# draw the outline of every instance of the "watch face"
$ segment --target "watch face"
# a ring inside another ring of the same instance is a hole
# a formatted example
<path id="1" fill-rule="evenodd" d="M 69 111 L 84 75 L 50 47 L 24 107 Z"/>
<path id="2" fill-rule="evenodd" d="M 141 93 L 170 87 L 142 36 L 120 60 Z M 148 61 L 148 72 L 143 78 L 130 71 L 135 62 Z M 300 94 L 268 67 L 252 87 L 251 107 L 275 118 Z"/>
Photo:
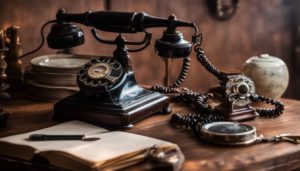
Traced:
<path id="1" fill-rule="evenodd" d="M 95 64 L 89 68 L 88 73 L 88 77 L 89 77 L 93 79 L 99 79 L 103 77 L 104 77 L 110 73 L 112 69 L 111 66 L 105 63 L 97 63 L 99 64 Z"/>
<path id="2" fill-rule="evenodd" d="M 216 123 L 209 125 L 208 125 L 202 129 L 206 129 L 206 130 L 216 134 L 220 133 L 223 134 L 230 134 L 228 135 L 243 133 L 253 130 L 253 127 L 251 126 L 237 123 L 229 122 L 218 122 L 220 123 Z"/>

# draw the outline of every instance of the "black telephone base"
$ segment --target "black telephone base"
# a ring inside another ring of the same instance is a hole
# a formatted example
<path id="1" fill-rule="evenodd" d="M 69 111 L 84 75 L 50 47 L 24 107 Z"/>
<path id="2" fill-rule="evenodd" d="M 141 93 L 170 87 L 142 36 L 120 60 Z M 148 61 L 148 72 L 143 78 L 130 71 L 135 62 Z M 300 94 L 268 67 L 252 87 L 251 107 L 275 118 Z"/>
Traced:
<path id="1" fill-rule="evenodd" d="M 110 102 L 96 101 L 88 98 L 84 98 L 81 93 L 77 93 L 71 96 L 65 98 L 61 100 L 54 105 L 54 120 L 79 120 L 91 123 L 105 127 L 110 128 L 132 128 L 134 123 L 151 115 L 160 112 L 168 111 L 169 105 L 169 98 L 159 93 L 144 89 L 141 87 L 139 88 L 144 90 L 137 96 L 127 100 L 126 102 L 114 103 Z"/>

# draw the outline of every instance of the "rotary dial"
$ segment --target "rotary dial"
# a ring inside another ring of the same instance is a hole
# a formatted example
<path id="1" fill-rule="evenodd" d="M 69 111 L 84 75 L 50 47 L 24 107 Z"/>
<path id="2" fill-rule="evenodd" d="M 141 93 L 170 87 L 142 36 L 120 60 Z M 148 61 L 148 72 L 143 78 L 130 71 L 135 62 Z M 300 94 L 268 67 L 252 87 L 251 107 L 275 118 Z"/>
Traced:
<path id="1" fill-rule="evenodd" d="M 98 94 L 112 87 L 120 81 L 123 75 L 123 70 L 121 64 L 115 59 L 111 57 L 99 57 L 101 58 L 91 60 L 91 61 L 83 66 L 80 70 L 77 75 L 77 81 L 81 91 L 83 91 L 91 95 L 96 94 Z"/>
<path id="2" fill-rule="evenodd" d="M 111 66 L 105 63 L 100 63 L 96 64 L 92 66 L 88 69 L 88 77 L 90 77 L 92 79 L 98 79 L 103 78 L 108 75 L 111 71 L 112 70 Z"/>

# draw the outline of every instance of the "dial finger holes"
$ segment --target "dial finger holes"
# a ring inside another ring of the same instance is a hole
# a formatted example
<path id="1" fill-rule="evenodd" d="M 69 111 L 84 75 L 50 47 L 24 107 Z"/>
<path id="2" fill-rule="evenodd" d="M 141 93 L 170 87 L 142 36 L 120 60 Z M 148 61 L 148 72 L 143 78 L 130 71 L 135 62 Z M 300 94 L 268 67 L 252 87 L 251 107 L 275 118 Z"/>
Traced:
<path id="1" fill-rule="evenodd" d="M 109 58 L 108 63 L 112 64 L 116 62 L 115 61 L 113 58 Z"/>
<path id="2" fill-rule="evenodd" d="M 105 58 L 99 58 L 98 57 L 97 62 L 102 63 L 104 59 Z"/>
<path id="3" fill-rule="evenodd" d="M 119 63 L 114 63 L 112 66 L 113 69 L 116 70 L 120 68 L 121 67 Z"/>
<path id="4" fill-rule="evenodd" d="M 92 84 L 90 85 L 95 87 L 99 85 L 98 82 L 98 80 L 94 80 L 90 83 Z"/>
<path id="5" fill-rule="evenodd" d="M 100 79 L 99 82 L 99 84 L 103 86 L 107 84 L 107 80 L 105 79 Z"/>
<path id="6" fill-rule="evenodd" d="M 79 81 L 84 82 L 85 81 L 87 77 L 84 75 L 78 77 Z"/>
<path id="7" fill-rule="evenodd" d="M 85 70 L 79 70 L 78 75 L 81 76 L 82 76 L 86 73 Z"/>
<path id="8" fill-rule="evenodd" d="M 88 63 L 84 65 L 83 65 L 82 69 L 85 70 L 87 70 L 90 66 L 90 64 Z"/>
<path id="9" fill-rule="evenodd" d="M 86 80 L 85 78 L 84 82 L 86 85 L 90 85 L 92 80 L 90 78 L 86 77 Z"/>
<path id="10" fill-rule="evenodd" d="M 110 62 L 109 61 L 109 58 L 103 58 L 103 62 L 106 63 Z"/>
<path id="11" fill-rule="evenodd" d="M 89 62 L 92 64 L 93 64 L 97 63 L 97 59 L 93 59 Z"/>

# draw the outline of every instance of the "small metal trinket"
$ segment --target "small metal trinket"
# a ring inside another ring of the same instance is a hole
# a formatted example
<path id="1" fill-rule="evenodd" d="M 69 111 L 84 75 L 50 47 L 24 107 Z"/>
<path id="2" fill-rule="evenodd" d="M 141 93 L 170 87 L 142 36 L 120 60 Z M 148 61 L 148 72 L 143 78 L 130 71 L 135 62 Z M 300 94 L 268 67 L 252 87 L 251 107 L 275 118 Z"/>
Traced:
<path id="1" fill-rule="evenodd" d="M 0 99 L 3 99 L 10 96 L 4 91 L 9 87 L 6 83 L 5 85 L 5 81 L 7 77 L 5 71 L 7 65 L 4 59 L 5 57 L 5 52 L 7 51 L 7 47 L 6 49 L 4 41 L 5 37 L 4 34 L 4 30 L 0 30 Z M 6 122 L 7 118 L 9 114 L 8 112 L 7 112 L 3 109 L 1 103 L 0 105 L 0 126 L 4 126 Z"/>
<path id="2" fill-rule="evenodd" d="M 10 86 L 13 86 L 23 82 L 23 75 L 22 66 L 22 62 L 19 58 L 22 54 L 22 49 L 19 36 L 19 27 L 17 26 L 13 26 L 6 29 L 6 46 L 8 47 L 8 51 L 6 52 L 6 56 L 5 60 L 7 64 L 7 68 L 6 70 L 7 76 L 7 80 L 10 84 Z"/>
<path id="3" fill-rule="evenodd" d="M 10 98 L 9 94 L 5 91 L 9 88 L 9 86 L 6 82 L 7 78 L 6 72 L 7 64 L 4 59 L 5 59 L 6 55 L 6 51 L 7 53 L 8 49 L 5 45 L 5 35 L 4 30 L 0 30 L 0 99 L 5 99 Z"/>
<path id="4" fill-rule="evenodd" d="M 222 20 L 227 20 L 233 17 L 235 14 L 238 8 L 239 4 L 239 0 L 228 0 L 230 1 L 222 0 L 207 0 L 207 4 L 209 8 L 211 14 L 215 19 Z"/>

